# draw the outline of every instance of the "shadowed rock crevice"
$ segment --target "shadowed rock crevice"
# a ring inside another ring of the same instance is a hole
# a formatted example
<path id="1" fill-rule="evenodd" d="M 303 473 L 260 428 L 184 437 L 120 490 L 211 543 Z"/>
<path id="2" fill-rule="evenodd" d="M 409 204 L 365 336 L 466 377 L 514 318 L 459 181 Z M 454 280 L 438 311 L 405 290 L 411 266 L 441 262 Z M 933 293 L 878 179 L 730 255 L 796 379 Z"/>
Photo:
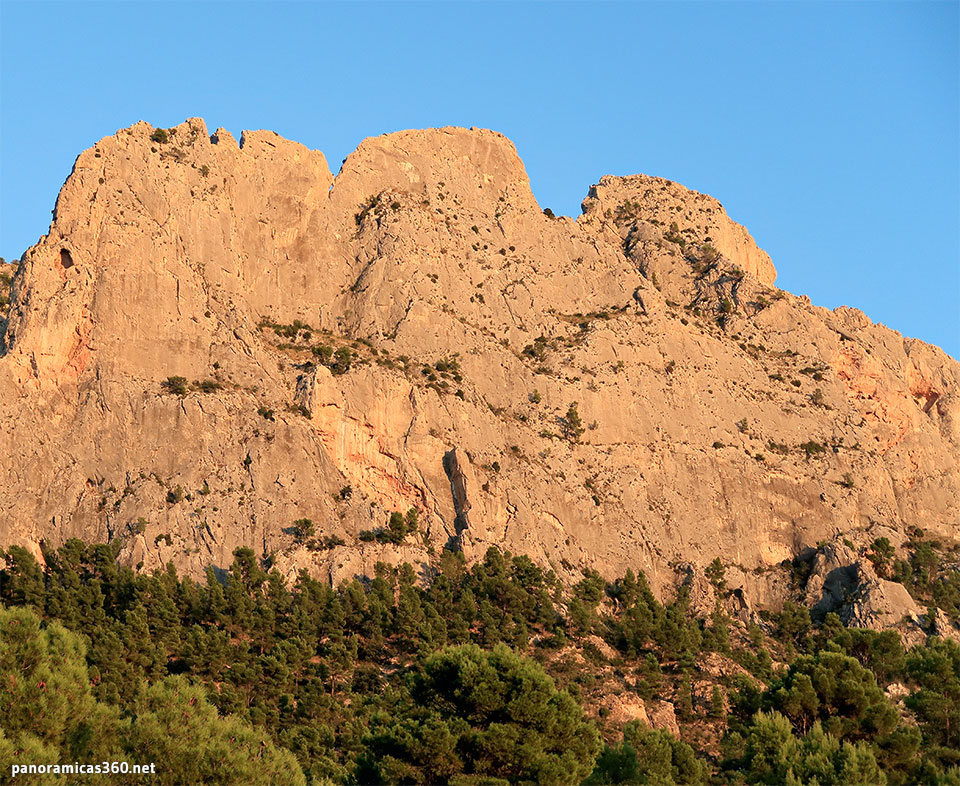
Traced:
<path id="1" fill-rule="evenodd" d="M 454 525 L 458 544 L 462 534 L 469 526 L 468 514 L 471 506 L 467 493 L 467 480 L 460 463 L 460 455 L 455 447 L 443 455 L 443 466 L 449 480 L 455 514 Z"/>

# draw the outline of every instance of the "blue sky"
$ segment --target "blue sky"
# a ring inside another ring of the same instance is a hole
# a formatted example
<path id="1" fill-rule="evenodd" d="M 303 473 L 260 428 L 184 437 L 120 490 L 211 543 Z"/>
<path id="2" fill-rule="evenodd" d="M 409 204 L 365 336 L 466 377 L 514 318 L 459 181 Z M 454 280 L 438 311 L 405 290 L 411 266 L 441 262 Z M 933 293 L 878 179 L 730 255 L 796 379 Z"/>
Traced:
<path id="1" fill-rule="evenodd" d="M 580 201 L 602 174 L 647 173 L 666 177 L 717 197 L 771 255 L 779 272 L 779 285 L 828 307 L 849 304 L 905 334 L 930 340 L 960 358 L 960 217 L 958 3 L 901 2 L 371 3 L 0 2 L 0 255 L 15 259 L 46 230 L 58 190 L 82 148 L 142 118 L 160 127 L 201 115 L 211 128 L 267 128 L 324 151 L 334 170 L 363 137 L 406 128 L 451 125 L 490 127 L 515 141 L 541 205 L 577 216 Z"/>

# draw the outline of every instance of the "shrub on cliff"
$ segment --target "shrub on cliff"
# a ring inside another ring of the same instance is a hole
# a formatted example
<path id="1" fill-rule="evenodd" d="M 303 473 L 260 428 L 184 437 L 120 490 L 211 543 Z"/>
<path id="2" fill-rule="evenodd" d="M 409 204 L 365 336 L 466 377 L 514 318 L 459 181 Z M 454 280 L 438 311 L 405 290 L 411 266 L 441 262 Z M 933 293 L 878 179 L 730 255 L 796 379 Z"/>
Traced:
<path id="1" fill-rule="evenodd" d="M 187 378 L 180 376 L 170 376 L 160 384 L 164 391 L 177 396 L 185 396 L 187 392 Z"/>

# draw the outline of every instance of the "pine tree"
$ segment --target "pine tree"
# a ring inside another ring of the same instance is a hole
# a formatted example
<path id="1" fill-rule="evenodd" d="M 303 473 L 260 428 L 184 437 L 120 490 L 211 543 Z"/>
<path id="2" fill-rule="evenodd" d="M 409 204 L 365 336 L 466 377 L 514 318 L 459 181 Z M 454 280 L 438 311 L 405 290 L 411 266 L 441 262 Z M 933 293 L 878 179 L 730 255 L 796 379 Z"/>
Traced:
<path id="1" fill-rule="evenodd" d="M 488 777 L 508 778 L 512 782 L 579 784 L 591 770 L 600 745 L 594 727 L 584 720 L 581 708 L 566 692 L 558 691 L 539 665 L 499 645 L 488 653 L 473 645 L 446 648 L 425 659 L 415 672 L 408 702 L 395 708 L 391 718 L 376 723 L 366 741 L 367 754 L 357 772 L 358 781 L 379 783 L 444 782 L 452 775 L 480 773 Z"/>
<path id="2" fill-rule="evenodd" d="M 676 694 L 676 704 L 677 710 L 682 718 L 687 721 L 691 720 L 694 714 L 693 701 L 693 690 L 690 678 L 685 676 L 679 683 Z"/>
<path id="3" fill-rule="evenodd" d="M 565 438 L 576 443 L 585 432 L 579 412 L 577 402 L 573 402 L 569 406 L 567 411 L 560 424 Z"/>
<path id="4" fill-rule="evenodd" d="M 235 717 L 218 717 L 217 710 L 208 703 L 202 689 L 192 686 L 183 677 L 170 677 L 150 687 L 138 704 L 136 720 L 131 730 L 130 753 L 140 760 L 158 762 L 157 773 L 150 781 L 161 786 L 178 786 L 185 783 L 215 783 L 230 786 L 300 786 L 306 783 L 303 773 L 292 753 L 277 747 L 264 732 L 252 728 Z"/>
<path id="5" fill-rule="evenodd" d="M 720 719 L 724 717 L 726 713 L 726 703 L 724 694 L 720 686 L 714 685 L 711 695 L 709 716 L 714 719 Z"/>
<path id="6" fill-rule="evenodd" d="M 45 588 L 43 572 L 33 555 L 22 547 L 13 545 L 5 553 L 0 550 L 0 557 L 6 561 L 6 567 L 0 574 L 0 599 L 11 605 L 32 605 L 42 610 L 44 603 Z"/>

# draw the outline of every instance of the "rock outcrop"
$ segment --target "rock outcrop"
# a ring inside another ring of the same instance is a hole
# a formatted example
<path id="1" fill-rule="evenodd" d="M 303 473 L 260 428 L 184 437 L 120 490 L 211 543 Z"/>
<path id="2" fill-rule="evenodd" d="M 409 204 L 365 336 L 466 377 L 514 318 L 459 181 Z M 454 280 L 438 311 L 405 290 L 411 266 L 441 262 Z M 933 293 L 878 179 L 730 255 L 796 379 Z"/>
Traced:
<path id="1" fill-rule="evenodd" d="M 812 607 L 814 616 L 822 619 L 827 612 L 834 612 L 848 627 L 899 630 L 907 642 L 914 643 L 925 639 L 924 628 L 929 626 L 925 611 L 911 596 L 903 584 L 879 577 L 869 561 L 858 557 L 849 547 L 841 543 L 832 543 L 824 546 L 814 555 L 811 575 L 806 583 L 807 601 Z"/>
<path id="2" fill-rule="evenodd" d="M 290 574 L 304 567 L 335 580 L 370 572 L 378 560 L 428 563 L 438 549 L 455 546 L 474 559 L 492 544 L 527 554 L 571 579 L 590 566 L 609 576 L 640 568 L 658 591 L 674 583 L 680 564 L 700 569 L 719 555 L 743 605 L 775 605 L 782 591 L 782 561 L 841 535 L 860 548 L 876 535 L 917 526 L 949 537 L 960 519 L 960 365 L 938 349 L 879 326 L 854 309 L 826 310 L 776 288 L 772 261 L 715 200 L 656 177 L 605 177 L 591 189 L 578 220 L 541 212 L 513 144 L 495 132 L 452 128 L 403 132 L 365 140 L 333 177 L 322 154 L 263 130 L 234 137 L 192 118 L 164 135 L 141 122 L 82 152 L 57 201 L 50 232 L 25 254 L 14 281 L 0 369 L 0 544 L 122 538 L 124 559 L 149 569 L 170 561 L 193 574 L 228 563 L 236 546 L 248 545 Z M 419 531 L 398 545 L 366 536 L 409 507 L 418 510 Z M 291 524 L 309 517 L 327 542 L 298 543 Z"/>

